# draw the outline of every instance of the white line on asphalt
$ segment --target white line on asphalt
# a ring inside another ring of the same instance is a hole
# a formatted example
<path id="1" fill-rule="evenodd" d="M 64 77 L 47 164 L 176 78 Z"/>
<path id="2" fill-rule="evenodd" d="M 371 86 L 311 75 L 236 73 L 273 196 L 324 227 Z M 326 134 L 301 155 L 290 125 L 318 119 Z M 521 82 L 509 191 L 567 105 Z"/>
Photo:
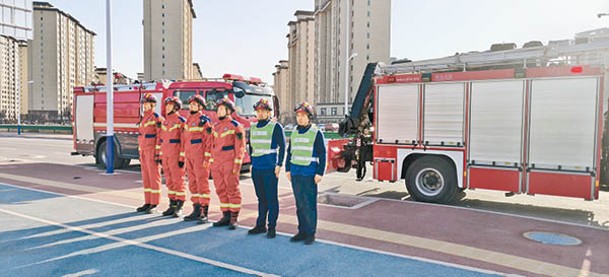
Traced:
<path id="1" fill-rule="evenodd" d="M 383 254 L 426 262 L 433 263 L 445 266 L 451 266 L 451 267 L 477 271 L 482 273 L 497 274 L 504 275 L 504 273 L 499 273 L 482 269 L 475 268 L 444 262 L 431 260 L 423 258 L 412 256 L 403 255 L 374 249 L 350 245 L 344 244 L 338 242 L 334 242 L 326 240 L 317 240 L 321 242 L 335 245 L 350 248 L 374 253 Z M 0 183 L 0 185 L 4 185 L 16 188 L 63 196 L 64 197 L 73 198 L 88 201 L 92 201 L 106 204 L 119 206 L 124 207 L 134 208 L 136 207 L 118 203 L 95 199 L 92 199 L 84 197 L 69 195 L 41 190 L 3 183 Z M 277 233 L 288 237 L 292 235 L 287 233 L 277 232 Z M 248 228 L 243 226 L 239 226 L 239 228 Z M 518 276 L 518 275 L 505 275 L 507 276 Z"/>
<path id="2" fill-rule="evenodd" d="M 276 275 L 271 274 L 249 269 L 242 267 L 213 260 L 200 257 L 190 254 L 178 251 L 152 245 L 135 240 L 125 239 L 104 233 L 96 232 L 83 228 L 64 224 L 15 212 L 0 208 L 0 212 L 30 220 L 39 222 L 64 228 L 72 231 L 84 233 L 98 237 L 108 239 L 125 245 L 129 245 L 143 248 L 171 255 L 203 263 L 209 264 L 213 266 L 224 268 L 238 272 L 260 276 L 276 276 Z"/>

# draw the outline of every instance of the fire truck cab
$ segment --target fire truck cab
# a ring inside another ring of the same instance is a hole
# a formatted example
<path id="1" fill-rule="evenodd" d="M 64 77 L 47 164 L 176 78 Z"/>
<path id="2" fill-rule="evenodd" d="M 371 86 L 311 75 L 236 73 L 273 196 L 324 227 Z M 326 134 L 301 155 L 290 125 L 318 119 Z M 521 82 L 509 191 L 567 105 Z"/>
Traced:
<path id="1" fill-rule="evenodd" d="M 217 120 L 216 112 L 216 101 L 224 97 L 228 97 L 235 102 L 237 112 L 232 116 L 248 130 L 251 124 L 256 121 L 253 104 L 262 98 L 267 98 L 274 106 L 274 112 L 278 112 L 278 101 L 272 89 L 266 85 L 258 78 L 246 78 L 233 74 L 225 74 L 223 78 L 215 79 L 144 83 L 128 85 L 114 85 L 115 167 L 124 168 L 128 166 L 131 159 L 139 159 L 138 146 L 138 124 L 142 111 L 140 100 L 146 93 L 152 93 L 160 100 L 155 109 L 160 115 L 164 115 L 163 99 L 170 96 L 176 96 L 181 99 L 184 104 L 180 113 L 184 116 L 188 116 L 188 98 L 195 94 L 205 96 L 207 106 L 204 112 L 213 121 Z M 94 156 L 96 163 L 99 167 L 105 168 L 106 164 L 106 86 L 90 86 L 88 87 L 76 87 L 74 91 L 73 118 L 73 138 L 74 150 L 73 155 Z M 242 170 L 248 170 L 251 164 L 249 156 L 245 156 Z"/>

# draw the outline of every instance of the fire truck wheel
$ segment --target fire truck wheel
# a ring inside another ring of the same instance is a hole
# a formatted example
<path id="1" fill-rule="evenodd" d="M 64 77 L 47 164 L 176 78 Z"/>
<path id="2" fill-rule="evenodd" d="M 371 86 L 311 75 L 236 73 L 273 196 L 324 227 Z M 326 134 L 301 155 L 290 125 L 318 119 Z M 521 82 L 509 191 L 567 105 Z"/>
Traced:
<path id="1" fill-rule="evenodd" d="M 106 149 L 107 145 L 106 141 L 103 141 L 99 146 L 97 150 L 96 157 L 96 164 L 99 168 L 104 169 L 106 168 L 106 162 L 107 156 Z M 118 154 L 115 147 L 114 156 L 114 167 L 117 169 L 121 169 L 126 167 L 130 164 L 130 160 L 128 159 L 123 159 L 118 157 Z"/>
<path id="2" fill-rule="evenodd" d="M 406 187 L 409 193 L 415 200 L 424 202 L 437 203 L 447 203 L 453 200 L 457 191 L 457 179 L 454 167 L 451 163 L 442 157 L 430 156 L 424 156 L 417 159 L 408 169 L 406 173 Z"/>

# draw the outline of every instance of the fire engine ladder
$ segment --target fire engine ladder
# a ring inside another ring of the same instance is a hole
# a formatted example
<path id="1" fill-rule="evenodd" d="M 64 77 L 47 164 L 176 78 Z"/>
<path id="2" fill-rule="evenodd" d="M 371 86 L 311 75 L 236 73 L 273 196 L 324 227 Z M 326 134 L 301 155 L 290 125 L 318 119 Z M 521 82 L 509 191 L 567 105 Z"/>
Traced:
<path id="1" fill-rule="evenodd" d="M 501 51 L 489 52 L 470 52 L 448 57 L 409 62 L 397 63 L 390 65 L 379 65 L 376 74 L 417 73 L 422 73 L 444 71 L 466 71 L 481 67 L 502 66 L 516 66 L 521 65 L 526 68 L 528 64 L 537 66 L 547 66 L 553 64 L 585 64 L 604 65 L 606 69 L 609 65 L 609 38 L 604 38 L 585 43 L 577 44 L 572 44 L 570 40 L 569 45 L 553 44 L 542 46 Z"/>

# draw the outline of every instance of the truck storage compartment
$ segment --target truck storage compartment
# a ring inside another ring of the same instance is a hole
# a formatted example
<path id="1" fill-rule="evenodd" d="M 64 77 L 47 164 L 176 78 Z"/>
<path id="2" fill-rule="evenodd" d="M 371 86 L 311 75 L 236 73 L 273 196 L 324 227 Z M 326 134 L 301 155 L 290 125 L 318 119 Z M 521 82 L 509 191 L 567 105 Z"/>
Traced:
<path id="1" fill-rule="evenodd" d="M 377 110 L 377 142 L 391 144 L 412 144 L 419 140 L 419 85 L 384 85 L 378 87 Z"/>

